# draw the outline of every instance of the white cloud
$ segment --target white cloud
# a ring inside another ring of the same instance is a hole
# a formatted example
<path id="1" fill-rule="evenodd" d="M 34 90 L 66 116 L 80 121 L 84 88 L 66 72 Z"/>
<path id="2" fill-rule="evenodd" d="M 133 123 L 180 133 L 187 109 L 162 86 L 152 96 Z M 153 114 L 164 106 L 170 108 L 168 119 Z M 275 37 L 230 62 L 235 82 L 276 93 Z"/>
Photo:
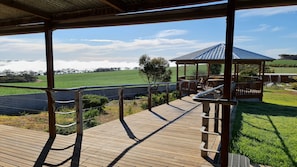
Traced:
<path id="1" fill-rule="evenodd" d="M 155 36 L 158 38 L 162 38 L 166 37 L 173 36 L 183 35 L 187 33 L 187 31 L 185 30 L 171 29 L 169 30 L 164 30 L 160 32 Z"/>
<path id="2" fill-rule="evenodd" d="M 121 68 L 123 69 L 127 67 L 129 68 L 133 68 L 138 66 L 138 63 L 130 62 L 113 62 L 105 60 L 106 61 L 80 61 L 74 60 L 70 61 L 60 60 L 55 60 L 54 63 L 54 70 L 70 69 L 83 70 L 94 70 L 98 68 Z M 26 61 L 22 60 L 20 61 L 0 61 L 0 73 L 1 71 L 10 70 L 15 72 L 26 71 L 33 71 L 37 72 L 41 71 L 45 72 L 46 70 L 46 62 L 44 61 L 39 60 L 33 61 Z"/>
<path id="3" fill-rule="evenodd" d="M 287 7 L 279 7 L 267 8 L 257 9 L 253 9 L 238 11 L 239 17 L 243 17 L 260 16 L 269 16 L 281 14 L 294 13 L 296 13 L 297 11 L 297 6 L 289 6 Z"/>
<path id="4" fill-rule="evenodd" d="M 274 27 L 270 30 L 273 32 L 279 31 L 282 30 L 282 27 L 280 27 L 276 26 L 278 27 Z"/>
<path id="5" fill-rule="evenodd" d="M 253 41 L 256 39 L 254 37 L 248 36 L 234 36 L 234 42 L 237 43 L 246 42 Z"/>
<path id="6" fill-rule="evenodd" d="M 297 33 L 291 33 L 293 34 L 289 34 L 283 37 L 287 38 L 294 38 L 292 39 L 296 38 L 297 40 Z"/>
<path id="7" fill-rule="evenodd" d="M 257 25 L 259 26 L 249 31 L 252 32 L 262 32 L 266 31 L 271 32 L 276 32 L 282 30 L 282 27 L 277 26 L 273 27 L 273 26 L 265 24 L 259 24 L 261 25 Z"/>
<path id="8" fill-rule="evenodd" d="M 258 27 L 250 31 L 256 32 L 260 32 L 268 30 L 270 27 L 269 25 L 265 24 L 260 24 Z"/>
<path id="9" fill-rule="evenodd" d="M 264 50 L 263 52 L 264 54 L 274 58 L 277 59 L 281 58 L 278 56 L 278 55 L 286 53 L 284 54 L 296 54 L 294 53 L 293 53 L 292 49 L 288 48 L 274 48 L 276 49 L 272 49 Z"/>

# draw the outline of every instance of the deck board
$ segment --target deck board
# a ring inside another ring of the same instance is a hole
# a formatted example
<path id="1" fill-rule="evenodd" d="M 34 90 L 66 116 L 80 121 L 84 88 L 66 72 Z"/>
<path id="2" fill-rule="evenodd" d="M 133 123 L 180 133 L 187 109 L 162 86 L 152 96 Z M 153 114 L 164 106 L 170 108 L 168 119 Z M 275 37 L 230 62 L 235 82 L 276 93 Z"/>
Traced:
<path id="1" fill-rule="evenodd" d="M 82 138 L 74 134 L 66 136 L 58 135 L 54 141 L 48 140 L 48 133 L 0 125 L 0 166 L 78 166 L 171 166 L 213 166 L 212 164 L 201 157 L 199 148 L 201 140 L 201 133 L 199 129 L 201 125 L 201 117 L 202 107 L 199 103 L 192 101 L 191 97 L 186 97 L 181 100 L 175 100 L 168 105 L 166 104 L 152 108 L 152 112 L 147 110 L 125 117 L 124 123 L 117 120 L 113 121 L 85 130 L 84 130 Z M 213 149 L 217 148 L 219 139 L 215 136 L 209 138 L 210 145 L 213 145 Z"/>

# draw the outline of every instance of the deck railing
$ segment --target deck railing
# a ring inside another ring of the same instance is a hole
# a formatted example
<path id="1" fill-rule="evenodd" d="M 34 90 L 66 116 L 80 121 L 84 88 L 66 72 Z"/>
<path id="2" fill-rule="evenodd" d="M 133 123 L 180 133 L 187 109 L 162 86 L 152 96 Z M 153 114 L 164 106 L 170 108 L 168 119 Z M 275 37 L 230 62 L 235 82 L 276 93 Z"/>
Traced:
<path id="1" fill-rule="evenodd" d="M 214 135 L 218 136 L 222 134 L 221 133 L 222 129 L 219 129 L 219 125 L 221 120 L 219 112 L 220 110 L 220 106 L 225 105 L 236 105 L 238 101 L 223 99 L 222 97 L 223 89 L 224 85 L 220 85 L 218 86 L 203 92 L 196 94 L 193 98 L 194 101 L 202 102 L 203 106 L 203 111 L 201 115 L 202 119 L 202 126 L 200 130 L 202 134 L 201 144 L 200 146 L 201 152 L 201 156 L 203 157 L 207 157 L 209 152 L 218 153 L 220 151 L 212 149 L 209 149 L 209 140 L 208 142 L 209 135 Z M 214 112 L 213 116 L 210 116 L 211 106 L 212 102 L 214 105 Z M 210 121 L 214 123 L 213 124 L 214 129 L 212 130 L 209 129 Z M 235 86 L 235 84 L 232 85 L 232 90 L 234 90 Z"/>
<path id="2" fill-rule="evenodd" d="M 9 85 L 5 85 L 1 84 L 0 87 L 12 88 L 25 89 L 32 89 L 45 91 L 48 99 L 48 107 L 47 105 L 49 116 L 49 127 L 50 137 L 56 137 L 56 127 L 64 128 L 68 128 L 76 125 L 76 133 L 82 135 L 83 133 L 83 122 L 89 120 L 83 120 L 83 112 L 87 112 L 88 109 L 83 109 L 83 105 L 82 96 L 85 93 L 89 93 L 87 92 L 91 90 L 114 89 L 118 89 L 118 95 L 119 103 L 119 119 L 122 120 L 124 119 L 124 99 L 125 95 L 124 90 L 129 88 L 147 88 L 148 102 L 147 100 L 148 105 L 148 109 L 151 110 L 152 106 L 152 94 L 158 91 L 163 91 L 159 88 L 165 86 L 166 98 L 166 102 L 169 103 L 169 85 L 175 85 L 175 83 L 164 82 L 160 82 L 153 85 L 146 84 L 130 85 L 125 85 L 103 86 L 88 86 L 84 87 L 72 88 L 59 89 L 57 88 L 51 89 L 40 87 L 15 86 Z M 60 124 L 56 122 L 56 114 L 75 114 L 76 114 L 75 122 L 67 124 Z M 55 96 L 57 92 L 74 92 L 73 98 L 65 100 L 56 100 L 57 98 Z M 74 106 L 74 111 L 65 112 L 61 112 L 56 109 L 62 106 Z"/>
<path id="3" fill-rule="evenodd" d="M 252 81 L 248 82 L 238 82 L 236 85 L 236 92 L 235 96 L 238 98 L 261 98 L 262 96 L 262 82 L 260 81 Z"/>

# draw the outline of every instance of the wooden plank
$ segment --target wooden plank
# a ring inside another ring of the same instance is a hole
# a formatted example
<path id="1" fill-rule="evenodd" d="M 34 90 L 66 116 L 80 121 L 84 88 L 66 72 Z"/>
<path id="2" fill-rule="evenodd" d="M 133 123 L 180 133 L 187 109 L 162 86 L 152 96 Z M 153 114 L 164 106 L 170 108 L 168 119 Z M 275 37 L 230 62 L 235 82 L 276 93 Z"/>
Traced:
<path id="1" fill-rule="evenodd" d="M 33 166 L 40 156 L 45 156 L 40 161 L 46 165 L 50 165 L 71 166 L 71 163 L 79 163 L 80 166 L 106 166 L 110 165 L 119 166 L 212 166 L 212 164 L 201 157 L 199 147 L 201 139 L 201 134 L 199 130 L 201 123 L 202 104 L 192 101 L 192 97 L 186 97 L 181 100 L 177 100 L 167 104 L 152 108 L 153 113 L 147 110 L 141 112 L 124 118 L 126 126 L 125 128 L 122 121 L 116 120 L 85 130 L 81 141 L 77 140 L 76 134 L 66 136 L 58 135 L 57 136 L 51 146 L 47 146 L 48 133 L 0 125 L 0 131 L 1 135 L 0 140 L 0 166 Z M 209 144 L 212 149 L 217 148 L 219 143 L 215 136 L 209 136 Z M 210 127 L 213 128 L 213 122 L 210 120 Z M 214 115 L 211 111 L 209 115 Z M 130 137 L 134 135 L 135 139 Z M 77 147 L 72 146 L 75 143 Z M 80 154 L 74 154 L 75 151 Z M 47 152 L 43 150 L 47 148 Z M 213 105 L 209 105 L 213 108 Z"/>

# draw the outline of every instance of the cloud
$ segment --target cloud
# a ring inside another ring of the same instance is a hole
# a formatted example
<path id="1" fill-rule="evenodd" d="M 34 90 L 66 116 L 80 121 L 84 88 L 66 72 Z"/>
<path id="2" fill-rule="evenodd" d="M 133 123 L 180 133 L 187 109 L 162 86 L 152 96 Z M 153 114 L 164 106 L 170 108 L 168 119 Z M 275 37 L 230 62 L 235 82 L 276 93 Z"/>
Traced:
<path id="1" fill-rule="evenodd" d="M 183 35 L 187 33 L 187 31 L 185 30 L 171 29 L 169 30 L 164 30 L 159 32 L 156 36 L 158 38 L 162 38 L 166 37 L 173 36 Z"/>
<path id="2" fill-rule="evenodd" d="M 256 39 L 254 37 L 248 36 L 234 36 L 234 42 L 237 43 L 246 42 L 253 41 Z"/>
<path id="3" fill-rule="evenodd" d="M 270 27 L 269 25 L 265 24 L 260 24 L 258 27 L 250 31 L 256 32 L 260 32 L 268 30 Z"/>
<path id="4" fill-rule="evenodd" d="M 282 27 L 274 27 L 270 30 L 273 32 L 276 32 L 282 30 Z"/>
<path id="5" fill-rule="evenodd" d="M 286 53 L 284 54 L 296 54 L 294 53 L 293 53 L 292 49 L 288 48 L 273 48 L 275 49 L 271 49 L 265 50 L 263 51 L 265 55 L 267 55 L 276 59 L 280 58 L 278 55 Z"/>
<path id="6" fill-rule="evenodd" d="M 265 24 L 262 24 L 258 25 L 258 27 L 251 30 L 249 31 L 252 32 L 262 32 L 266 31 L 271 32 L 276 32 L 282 30 L 282 27 L 276 26 L 274 27 L 270 25 Z"/>
<path id="7" fill-rule="evenodd" d="M 72 69 L 81 70 L 94 70 L 98 68 L 123 68 L 121 69 L 129 68 L 133 68 L 138 66 L 138 63 L 130 62 L 113 62 L 105 60 L 106 61 L 80 61 L 74 60 L 70 61 L 62 60 L 55 60 L 54 63 L 54 70 Z M 31 71 L 38 72 L 40 71 L 45 72 L 46 70 L 46 62 L 44 61 L 39 60 L 33 61 L 26 61 L 22 60 L 20 61 L 14 60 L 16 61 L 0 61 L 0 73 L 1 71 L 10 70 L 16 72 L 27 71 Z"/>
<path id="8" fill-rule="evenodd" d="M 283 37 L 286 38 L 291 38 L 295 39 L 296 38 L 297 40 L 297 33 L 293 33 L 289 34 Z"/>
<path id="9" fill-rule="evenodd" d="M 257 9 L 253 9 L 238 11 L 239 18 L 240 17 L 247 17 L 264 16 L 269 16 L 281 14 L 296 13 L 297 11 L 297 6 L 289 6 L 287 7 L 279 7 L 267 8 Z"/>

